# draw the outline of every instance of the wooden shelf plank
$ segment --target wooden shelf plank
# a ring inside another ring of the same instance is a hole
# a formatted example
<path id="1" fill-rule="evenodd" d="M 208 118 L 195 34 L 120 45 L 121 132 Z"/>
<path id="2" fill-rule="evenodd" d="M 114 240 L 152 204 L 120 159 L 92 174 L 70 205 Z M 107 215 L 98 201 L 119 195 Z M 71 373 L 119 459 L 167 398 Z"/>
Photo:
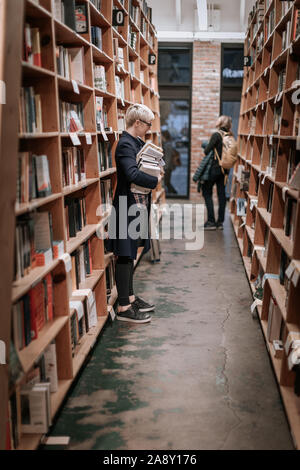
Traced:
<path id="1" fill-rule="evenodd" d="M 12 288 L 12 301 L 14 304 L 18 300 L 29 291 L 32 285 L 40 281 L 50 272 L 55 268 L 56 268 L 60 261 L 59 259 L 55 259 L 46 266 L 33 268 L 30 273 L 19 280 L 14 282 Z"/>
<path id="2" fill-rule="evenodd" d="M 27 203 L 16 203 L 15 208 L 15 212 L 16 216 L 18 216 L 34 210 L 57 199 L 61 198 L 62 194 L 63 193 L 55 193 L 51 195 L 43 198 L 34 199 Z"/>
<path id="3" fill-rule="evenodd" d="M 88 178 L 76 184 L 67 186 L 63 188 L 63 195 L 65 196 L 69 194 L 87 187 L 99 181 L 99 178 Z"/>
<path id="4" fill-rule="evenodd" d="M 45 323 L 47 324 L 44 327 L 38 334 L 38 338 L 34 340 L 27 346 L 23 349 L 19 351 L 19 357 L 25 373 L 29 372 L 33 365 L 40 355 L 50 343 L 58 334 L 60 331 L 69 320 L 69 316 L 56 317 L 52 322 Z"/>
<path id="5" fill-rule="evenodd" d="M 94 290 L 95 287 L 101 278 L 104 273 L 104 270 L 102 269 L 98 270 L 94 270 L 91 275 L 88 276 L 84 281 L 80 283 L 79 289 L 89 289 Z"/>
<path id="6" fill-rule="evenodd" d="M 81 231 L 77 233 L 76 237 L 74 237 L 70 238 L 67 242 L 67 253 L 71 253 L 75 250 L 83 243 L 95 233 L 97 226 L 97 224 L 89 224 L 84 227 Z"/>

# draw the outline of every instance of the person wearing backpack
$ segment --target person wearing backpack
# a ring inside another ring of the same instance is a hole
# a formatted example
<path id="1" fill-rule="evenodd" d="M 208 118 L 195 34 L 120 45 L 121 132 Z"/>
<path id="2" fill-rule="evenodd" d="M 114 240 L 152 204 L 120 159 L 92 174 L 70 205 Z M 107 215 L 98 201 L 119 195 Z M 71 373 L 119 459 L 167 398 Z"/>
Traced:
<path id="1" fill-rule="evenodd" d="M 202 190 L 207 210 L 208 218 L 204 225 L 204 230 L 223 230 L 223 224 L 224 220 L 226 203 L 225 186 L 229 169 L 233 167 L 237 159 L 237 145 L 235 140 L 231 131 L 232 122 L 231 117 L 222 115 L 218 119 L 216 125 L 217 131 L 213 133 L 207 145 L 204 150 L 206 156 L 213 151 L 213 160 L 210 167 L 209 178 L 203 182 Z M 215 221 L 214 207 L 212 198 L 213 188 L 216 183 L 219 206 L 218 211 L 218 219 Z"/>

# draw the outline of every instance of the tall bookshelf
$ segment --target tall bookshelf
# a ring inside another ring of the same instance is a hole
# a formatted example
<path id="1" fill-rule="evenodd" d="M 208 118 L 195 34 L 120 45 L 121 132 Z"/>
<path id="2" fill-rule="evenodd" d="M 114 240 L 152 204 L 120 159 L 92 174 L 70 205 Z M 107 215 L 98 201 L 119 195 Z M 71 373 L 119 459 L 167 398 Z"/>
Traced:
<path id="1" fill-rule="evenodd" d="M 83 6 L 88 28 L 80 34 L 64 23 L 57 12 L 55 0 L 21 0 L 24 11 L 24 23 L 19 25 L 26 42 L 26 30 L 34 30 L 32 42 L 39 41 L 37 57 L 29 59 L 25 52 L 21 61 L 23 93 L 34 93 L 40 96 L 35 99 L 36 124 L 41 116 L 42 127 L 29 128 L 30 115 L 19 106 L 19 112 L 23 123 L 19 131 L 19 156 L 14 152 L 15 175 L 17 162 L 22 173 L 23 158 L 32 159 L 31 155 L 47 155 L 51 187 L 51 191 L 43 196 L 24 200 L 22 184 L 18 191 L 15 215 L 17 238 L 30 243 L 30 232 L 26 224 L 32 224 L 35 230 L 40 218 L 45 216 L 51 226 L 52 244 L 55 239 L 57 249 L 49 261 L 44 251 L 36 257 L 34 266 L 32 262 L 35 254 L 30 246 L 26 255 L 30 257 L 31 267 L 25 266 L 24 255 L 16 258 L 18 280 L 13 281 L 11 293 L 12 325 L 16 355 L 23 369 L 13 384 L 6 385 L 10 399 L 14 402 L 8 408 L 6 399 L 4 412 L 9 414 L 11 445 L 17 440 L 17 449 L 36 449 L 44 433 L 23 433 L 20 424 L 20 393 L 47 347 L 55 340 L 58 383 L 56 391 L 51 393 L 51 420 L 55 415 L 67 392 L 99 335 L 117 298 L 113 277 L 113 255 L 105 251 L 105 240 L 96 235 L 107 227 L 109 212 L 99 206 L 111 199 L 116 186 L 115 149 L 123 127 L 125 110 L 134 102 L 144 103 L 154 111 L 155 119 L 151 130 L 146 137 L 157 145 L 161 145 L 157 65 L 149 65 L 149 54 L 157 55 L 157 36 L 145 3 L 138 0 L 107 0 L 100 2 L 88 0 L 75 0 L 76 7 Z M 37 337 L 26 342 L 19 333 L 21 313 L 26 311 L 28 295 L 36 309 L 43 308 L 44 318 L 37 318 Z M 64 62 L 59 62 L 63 49 L 80 50 L 84 72 L 84 79 L 73 82 Z M 78 114 L 82 117 L 83 129 L 71 136 L 70 129 L 62 126 L 65 116 L 61 111 L 61 101 L 82 106 Z M 112 25 L 114 8 L 124 13 L 124 25 L 116 27 Z M 161 184 L 153 192 L 153 201 L 159 204 L 164 201 L 164 191 Z M 85 310 L 80 316 L 76 301 L 96 313 L 93 322 Z M 99 96 L 102 100 L 103 126 L 99 124 L 96 101 Z M 46 304 L 36 307 L 42 291 L 51 301 L 51 308 Z M 95 66 L 102 66 L 102 81 L 95 83 Z M 95 27 L 101 28 L 102 45 L 95 44 Z M 75 224 L 71 223 L 70 210 L 75 212 Z M 84 321 L 89 325 L 88 331 L 81 330 Z M 138 259 L 143 252 L 139 248 Z"/>
<path id="2" fill-rule="evenodd" d="M 258 0 L 250 16 L 243 55 L 251 57 L 251 63 L 244 71 L 238 142 L 239 153 L 234 172 L 230 205 L 232 222 L 255 303 L 252 308 L 258 315 L 289 423 L 295 446 L 300 449 L 300 399 L 296 381 L 300 374 L 293 367 L 288 341 L 294 333 L 293 339 L 300 339 L 300 282 L 300 193 L 290 183 L 292 174 L 299 161 L 299 107 L 294 94 L 297 89 L 295 81 L 299 79 L 300 48 L 299 21 L 300 1 Z"/>

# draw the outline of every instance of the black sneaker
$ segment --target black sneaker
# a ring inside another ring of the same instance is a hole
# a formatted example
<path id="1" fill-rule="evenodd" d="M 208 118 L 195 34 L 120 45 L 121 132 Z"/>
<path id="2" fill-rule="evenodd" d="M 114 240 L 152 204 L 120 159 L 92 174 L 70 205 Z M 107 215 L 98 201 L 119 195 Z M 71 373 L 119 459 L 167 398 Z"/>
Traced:
<path id="1" fill-rule="evenodd" d="M 223 223 L 217 223 L 216 225 L 216 229 L 219 230 L 223 230 Z"/>
<path id="2" fill-rule="evenodd" d="M 135 296 L 135 300 L 133 303 L 139 310 L 139 311 L 144 313 L 147 312 L 152 311 L 155 309 L 155 305 L 152 304 L 152 305 L 144 301 L 144 300 L 137 296 Z"/>
<path id="3" fill-rule="evenodd" d="M 216 230 L 216 224 L 212 222 L 208 221 L 204 224 L 204 230 Z"/>
<path id="4" fill-rule="evenodd" d="M 135 323 L 143 323 L 150 322 L 151 320 L 151 316 L 147 313 L 140 312 L 135 306 L 132 306 L 123 312 L 118 312 L 116 316 L 116 319 L 122 321 L 130 322 Z"/>

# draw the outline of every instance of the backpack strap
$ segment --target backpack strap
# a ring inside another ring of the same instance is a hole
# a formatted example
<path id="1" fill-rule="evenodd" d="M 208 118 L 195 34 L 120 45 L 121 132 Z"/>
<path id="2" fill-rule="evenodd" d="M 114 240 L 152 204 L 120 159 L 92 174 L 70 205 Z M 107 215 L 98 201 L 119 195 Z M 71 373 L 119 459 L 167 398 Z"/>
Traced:
<path id="1" fill-rule="evenodd" d="M 218 152 L 216 148 L 214 148 L 215 156 L 216 156 L 220 166 L 222 170 L 222 173 L 225 174 L 224 171 L 224 170 L 221 164 L 221 160 L 219 156 Z"/>

